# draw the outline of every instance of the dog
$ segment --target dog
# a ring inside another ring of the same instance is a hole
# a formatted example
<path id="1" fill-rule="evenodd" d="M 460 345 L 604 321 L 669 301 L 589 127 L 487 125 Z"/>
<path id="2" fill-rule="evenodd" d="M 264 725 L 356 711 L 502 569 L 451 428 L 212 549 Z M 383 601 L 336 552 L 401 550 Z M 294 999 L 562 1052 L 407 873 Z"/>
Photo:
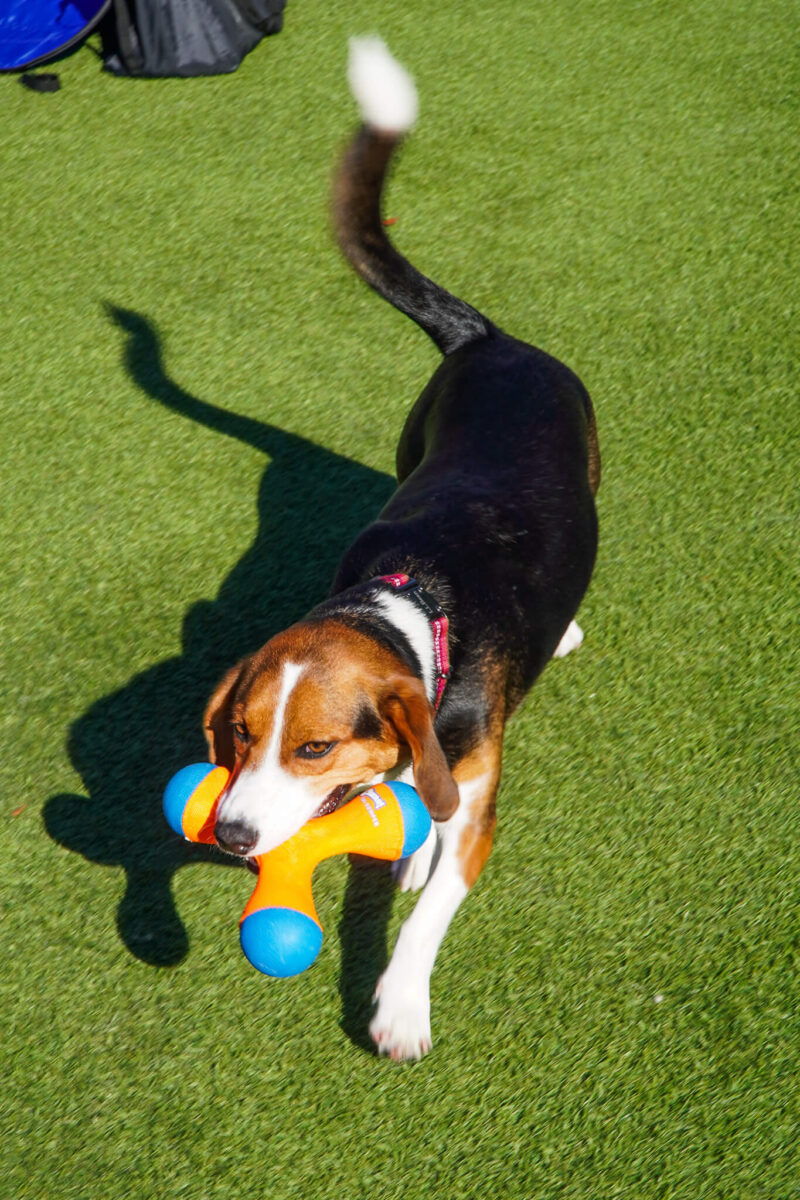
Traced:
<path id="1" fill-rule="evenodd" d="M 261 855 L 369 784 L 401 776 L 414 784 L 434 820 L 431 837 L 398 871 L 401 887 L 424 890 L 400 932 L 392 957 L 376 988 L 370 1034 L 379 1052 L 397 1060 L 420 1059 L 431 1047 L 429 984 L 436 954 L 450 921 L 486 863 L 492 845 L 505 723 L 550 659 L 578 646 L 583 636 L 574 619 L 590 580 L 597 548 L 596 493 L 601 473 L 596 427 L 590 396 L 574 373 L 551 356 L 503 332 L 483 315 L 421 274 L 390 244 L 380 217 L 381 194 L 391 157 L 418 115 L 414 81 L 378 39 L 353 39 L 349 75 L 363 121 L 343 156 L 334 185 L 335 226 L 343 253 L 364 281 L 429 334 L 444 357 L 407 417 L 397 451 L 397 488 L 380 514 L 345 552 L 329 594 L 314 610 L 227 672 L 206 707 L 205 728 L 212 759 L 233 772 L 218 809 L 214 834 L 221 849 L 246 857 Z"/>

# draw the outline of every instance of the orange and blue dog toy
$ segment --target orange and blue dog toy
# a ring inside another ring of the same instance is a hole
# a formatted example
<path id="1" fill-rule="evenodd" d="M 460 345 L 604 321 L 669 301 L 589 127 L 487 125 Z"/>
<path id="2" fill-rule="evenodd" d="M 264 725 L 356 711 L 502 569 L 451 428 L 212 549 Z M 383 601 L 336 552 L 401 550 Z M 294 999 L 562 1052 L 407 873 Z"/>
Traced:
<path id="1" fill-rule="evenodd" d="M 312 873 L 320 861 L 344 853 L 353 853 L 395 862 L 410 855 L 427 840 L 432 820 L 414 788 L 399 781 L 371 786 L 334 813 L 312 819 L 287 841 L 256 858 L 259 879 L 240 919 L 240 943 L 245 956 L 257 970 L 274 977 L 289 977 L 303 972 L 314 962 L 321 948 L 323 931 L 312 897 Z M 163 796 L 163 811 L 171 828 L 189 841 L 213 844 L 217 804 L 229 781 L 230 773 L 224 768 L 201 762 L 183 768 L 169 781 Z"/>

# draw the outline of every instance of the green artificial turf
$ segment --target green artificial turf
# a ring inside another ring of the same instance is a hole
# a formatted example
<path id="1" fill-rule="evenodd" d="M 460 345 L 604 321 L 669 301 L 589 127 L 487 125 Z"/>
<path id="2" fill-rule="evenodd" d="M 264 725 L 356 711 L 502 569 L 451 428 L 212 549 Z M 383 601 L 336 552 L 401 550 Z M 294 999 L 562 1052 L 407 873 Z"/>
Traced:
<path id="1" fill-rule="evenodd" d="M 788 1200 L 800 1196 L 798 957 L 800 863 L 797 771 L 798 177 L 797 9 L 789 0 L 570 0 L 550 5 L 289 0 L 284 32 L 264 42 L 230 78 L 144 82 L 108 78 L 88 46 L 58 64 L 63 90 L 42 96 L 0 78 L 0 385 L 3 453 L 2 776 L 0 1195 L 18 1200 L 109 1198 L 512 1198 Z M 235 924 L 250 885 L 242 872 L 172 839 L 158 817 L 160 787 L 178 765 L 202 755 L 202 703 L 225 665 L 322 596 L 341 548 L 386 496 L 402 417 L 438 358 L 424 336 L 350 275 L 330 240 L 327 196 L 332 162 L 355 118 L 343 78 L 346 35 L 378 29 L 418 77 L 422 113 L 387 195 L 395 239 L 420 267 L 516 333 L 568 361 L 595 397 L 604 459 L 599 564 L 581 615 L 585 646 L 549 668 L 508 730 L 495 854 L 444 943 L 433 981 L 434 1052 L 418 1066 L 374 1059 L 364 1037 L 370 987 L 412 899 L 391 895 L 384 872 L 326 863 L 315 886 L 327 937 L 317 965 L 296 981 L 269 981 L 249 969 L 238 949 Z"/>

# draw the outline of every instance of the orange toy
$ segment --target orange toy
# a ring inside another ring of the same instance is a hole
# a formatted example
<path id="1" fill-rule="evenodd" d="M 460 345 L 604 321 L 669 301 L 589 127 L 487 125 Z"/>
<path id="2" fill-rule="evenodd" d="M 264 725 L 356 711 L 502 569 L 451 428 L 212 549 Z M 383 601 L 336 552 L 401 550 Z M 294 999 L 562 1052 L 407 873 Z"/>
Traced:
<path id="1" fill-rule="evenodd" d="M 302 972 L 317 958 L 322 942 L 323 931 L 312 898 L 312 873 L 321 860 L 343 853 L 354 853 L 394 861 L 408 856 L 426 841 L 432 821 L 414 788 L 401 782 L 373 786 L 330 815 L 312 819 L 287 841 L 257 859 L 259 879 L 239 922 L 242 949 L 252 965 L 265 974 L 284 978 Z M 228 770 L 208 764 L 194 764 L 179 771 L 166 787 L 163 804 L 165 816 L 173 829 L 190 841 L 213 843 L 217 804 L 230 779 Z"/>

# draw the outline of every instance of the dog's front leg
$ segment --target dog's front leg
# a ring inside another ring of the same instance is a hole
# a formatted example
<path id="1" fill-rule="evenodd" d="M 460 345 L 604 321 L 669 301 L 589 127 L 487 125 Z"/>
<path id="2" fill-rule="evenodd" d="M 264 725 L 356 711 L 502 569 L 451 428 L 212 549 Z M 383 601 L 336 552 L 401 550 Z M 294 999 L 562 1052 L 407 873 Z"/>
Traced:
<path id="1" fill-rule="evenodd" d="M 380 1053 L 398 1061 L 418 1059 L 431 1049 L 430 996 L 430 979 L 439 946 L 455 913 L 487 860 L 491 847 L 495 824 L 495 798 L 499 780 L 500 748 L 499 744 L 483 746 L 455 769 L 453 774 L 459 787 L 459 805 L 454 815 L 445 823 L 437 825 L 438 851 L 433 870 L 414 910 L 401 928 L 392 957 L 377 986 L 375 996 L 377 1007 L 370 1025 L 370 1034 Z"/>

